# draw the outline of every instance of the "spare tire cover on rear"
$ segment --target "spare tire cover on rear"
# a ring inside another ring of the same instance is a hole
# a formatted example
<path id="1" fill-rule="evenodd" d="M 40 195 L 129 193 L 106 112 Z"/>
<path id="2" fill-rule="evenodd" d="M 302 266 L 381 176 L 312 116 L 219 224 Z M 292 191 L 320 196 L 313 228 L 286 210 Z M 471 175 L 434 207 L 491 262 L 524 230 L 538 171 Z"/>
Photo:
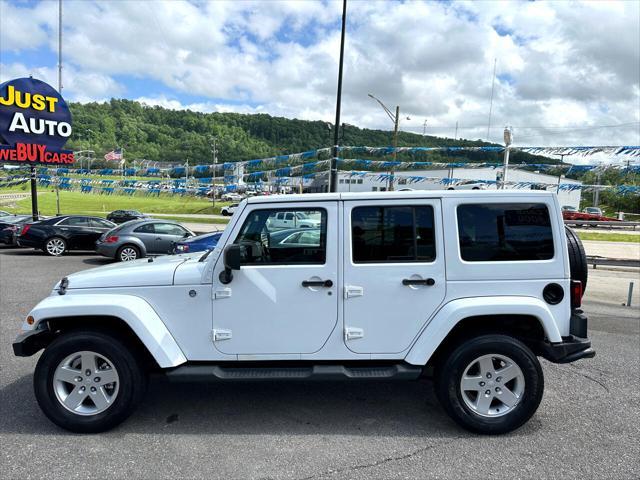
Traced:
<path id="1" fill-rule="evenodd" d="M 582 242 L 574 231 L 568 227 L 565 226 L 569 258 L 571 280 L 582 281 L 583 295 L 586 290 L 588 274 L 588 268 L 586 256 Z"/>

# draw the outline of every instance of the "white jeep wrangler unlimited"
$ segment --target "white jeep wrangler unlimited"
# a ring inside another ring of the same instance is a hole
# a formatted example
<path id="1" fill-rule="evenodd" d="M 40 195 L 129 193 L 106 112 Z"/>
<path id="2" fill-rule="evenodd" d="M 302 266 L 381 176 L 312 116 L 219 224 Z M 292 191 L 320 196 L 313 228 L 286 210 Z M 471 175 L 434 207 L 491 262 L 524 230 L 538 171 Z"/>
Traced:
<path id="1" fill-rule="evenodd" d="M 480 191 L 411 191 L 407 192 L 311 194 L 249 198 L 241 203 L 215 249 L 204 254 L 170 256 L 96 268 L 65 277 L 29 314 L 13 347 L 16 355 L 28 356 L 44 348 L 34 374 L 35 397 L 45 414 L 59 426 L 77 432 L 100 432 L 121 423 L 141 400 L 149 373 L 160 371 L 171 379 L 193 381 L 417 379 L 422 376 L 433 376 L 436 394 L 448 414 L 463 427 L 481 433 L 505 433 L 522 425 L 535 413 L 543 394 L 543 373 L 537 356 L 561 363 L 595 356 L 587 335 L 587 319 L 578 308 L 586 281 L 585 253 L 573 232 L 565 229 L 556 195 L 544 192 Z M 280 212 L 300 213 L 319 224 L 300 235 L 270 226 L 269 218 Z"/>

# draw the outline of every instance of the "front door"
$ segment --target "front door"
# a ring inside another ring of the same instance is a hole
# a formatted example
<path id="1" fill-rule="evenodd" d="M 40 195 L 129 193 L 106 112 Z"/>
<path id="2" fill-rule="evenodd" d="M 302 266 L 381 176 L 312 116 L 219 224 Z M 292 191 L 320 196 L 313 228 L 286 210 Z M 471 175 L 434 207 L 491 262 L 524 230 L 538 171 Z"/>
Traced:
<path id="1" fill-rule="evenodd" d="M 213 340 L 216 348 L 223 353 L 246 355 L 274 355 L 312 353 L 321 349 L 336 326 L 339 300 L 338 267 L 337 202 L 301 202 L 280 208 L 276 204 L 248 205 L 229 237 L 231 242 L 243 245 L 244 251 L 241 270 L 233 271 L 233 280 L 226 285 L 219 282 L 219 273 L 224 269 L 222 255 L 214 268 Z M 317 229 L 304 229 L 304 235 L 295 229 L 283 229 L 271 220 L 279 214 L 294 216 L 298 211 L 318 220 L 320 225 Z"/>
<path id="2" fill-rule="evenodd" d="M 344 203 L 344 315 L 345 341 L 349 349 L 357 353 L 388 354 L 401 352 L 408 348 L 413 340 L 444 299 L 446 290 L 445 275 L 445 265 L 441 219 L 441 205 L 438 199 L 414 199 L 403 201 L 350 201 Z"/>

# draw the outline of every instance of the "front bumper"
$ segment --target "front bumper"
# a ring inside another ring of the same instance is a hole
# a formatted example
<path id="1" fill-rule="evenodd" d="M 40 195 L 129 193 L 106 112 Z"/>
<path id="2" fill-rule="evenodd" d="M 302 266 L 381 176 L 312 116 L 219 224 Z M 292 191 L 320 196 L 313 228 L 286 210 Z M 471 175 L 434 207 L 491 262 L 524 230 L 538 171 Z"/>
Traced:
<path id="1" fill-rule="evenodd" d="M 19 356 L 24 357 L 33 355 L 50 343 L 53 337 L 53 333 L 47 329 L 37 329 L 39 330 L 23 331 L 17 336 L 12 345 L 15 356 Z"/>
<path id="2" fill-rule="evenodd" d="M 587 337 L 587 318 L 581 310 L 575 310 L 572 314 L 570 320 L 570 335 L 567 337 L 563 337 L 563 342 L 558 343 L 542 342 L 540 346 L 540 354 L 546 359 L 555 363 L 568 363 L 587 358 L 593 358 L 596 354 L 595 350 L 591 347 L 591 342 Z"/>

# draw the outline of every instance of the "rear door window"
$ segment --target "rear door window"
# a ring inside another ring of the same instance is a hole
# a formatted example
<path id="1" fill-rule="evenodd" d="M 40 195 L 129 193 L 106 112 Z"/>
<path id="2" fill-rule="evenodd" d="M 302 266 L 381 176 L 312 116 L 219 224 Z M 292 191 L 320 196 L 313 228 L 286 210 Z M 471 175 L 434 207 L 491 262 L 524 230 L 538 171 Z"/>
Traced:
<path id="1" fill-rule="evenodd" d="M 432 206 L 370 206 L 353 208 L 351 216 L 352 252 L 354 263 L 433 262 L 435 257 L 434 215 Z"/>
<path id="2" fill-rule="evenodd" d="M 549 212 L 546 204 L 526 203 L 514 203 L 512 204 L 467 204 L 457 206 L 457 215 L 459 242 L 461 258 L 466 261 L 474 262 L 524 261 L 547 260 L 554 257 L 554 244 Z"/>

